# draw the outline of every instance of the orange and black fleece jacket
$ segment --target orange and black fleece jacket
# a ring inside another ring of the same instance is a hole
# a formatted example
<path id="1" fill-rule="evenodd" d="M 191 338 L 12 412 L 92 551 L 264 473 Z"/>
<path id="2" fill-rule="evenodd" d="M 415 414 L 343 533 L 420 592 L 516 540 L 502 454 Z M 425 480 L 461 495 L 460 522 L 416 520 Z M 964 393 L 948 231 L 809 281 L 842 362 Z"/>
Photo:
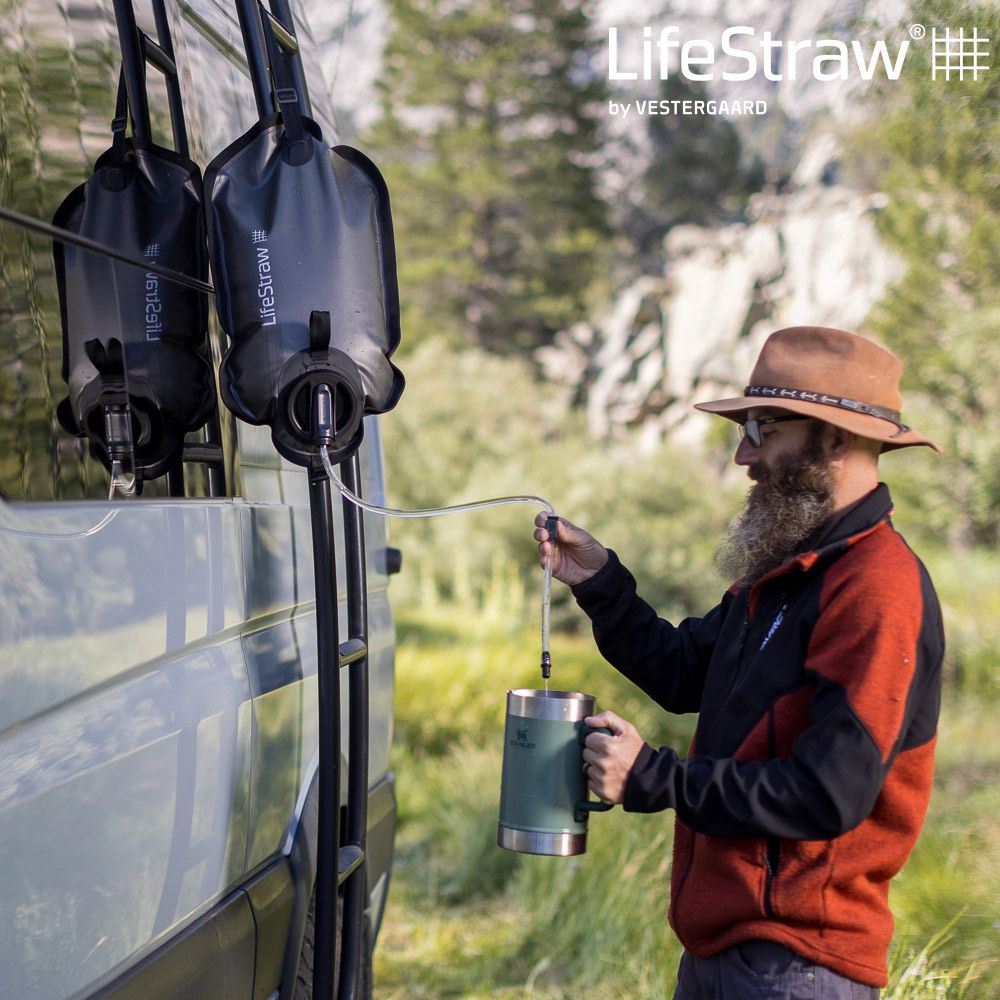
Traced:
<path id="1" fill-rule="evenodd" d="M 672 808 L 676 813 L 669 921 L 687 950 L 705 958 L 746 939 L 769 939 L 863 984 L 884 986 L 893 923 L 888 904 L 889 882 L 905 862 L 919 834 L 931 791 L 944 642 L 939 605 L 926 570 L 891 524 L 890 492 L 881 484 L 833 525 L 819 545 L 766 575 L 749 589 L 733 588 L 709 614 L 671 626 L 637 595 L 634 579 L 615 556 L 592 578 L 572 589 L 579 604 L 592 620 L 598 646 L 605 658 L 669 712 L 699 712 L 695 737 L 686 759 L 669 748 L 642 748 L 626 785 L 624 809 L 643 813 Z"/>

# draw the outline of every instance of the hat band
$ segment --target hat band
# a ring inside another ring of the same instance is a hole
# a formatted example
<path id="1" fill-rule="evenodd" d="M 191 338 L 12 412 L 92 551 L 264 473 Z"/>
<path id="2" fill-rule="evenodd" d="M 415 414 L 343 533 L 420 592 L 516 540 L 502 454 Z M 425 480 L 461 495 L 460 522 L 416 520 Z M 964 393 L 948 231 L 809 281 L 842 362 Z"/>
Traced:
<path id="1" fill-rule="evenodd" d="M 759 385 L 749 385 L 744 388 L 744 396 L 796 400 L 832 406 L 890 421 L 899 428 L 897 435 L 909 431 L 909 427 L 901 422 L 899 411 L 888 408 L 843 397 L 797 389 Z"/>

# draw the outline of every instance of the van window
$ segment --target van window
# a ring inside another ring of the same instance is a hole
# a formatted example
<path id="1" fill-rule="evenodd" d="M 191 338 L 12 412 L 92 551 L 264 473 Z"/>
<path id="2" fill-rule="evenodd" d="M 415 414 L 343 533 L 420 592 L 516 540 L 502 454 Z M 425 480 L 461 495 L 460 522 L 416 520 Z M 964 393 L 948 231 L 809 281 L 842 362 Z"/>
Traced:
<path id="1" fill-rule="evenodd" d="M 35 18 L 22 38 L 11 40 L 20 53 L 18 60 L 8 60 L 0 77 L 0 104 L 4 108 L 3 141 L 0 145 L 0 187 L 5 205 L 47 222 L 65 197 L 91 174 L 94 161 L 110 145 L 120 62 L 117 30 L 109 4 L 92 18 Z M 16 501 L 105 498 L 109 477 L 101 462 L 89 455 L 87 443 L 62 429 L 55 410 L 68 391 L 62 376 L 62 330 L 50 240 L 4 223 L 0 227 L 0 498 Z M 190 154 L 201 166 L 257 117 L 249 79 L 239 65 L 242 42 L 237 24 L 212 4 L 198 3 L 231 50 L 228 59 L 171 4 L 168 13 L 182 91 Z M 175 147 L 165 80 L 157 69 L 147 68 L 147 92 L 153 141 L 170 149 Z M 185 496 L 209 496 L 208 468 L 189 461 L 184 468 Z M 151 0 L 136 0 L 134 7 L 137 25 L 153 38 L 157 35 Z M 224 409 L 219 415 L 228 468 L 232 469 L 233 420 Z M 224 338 L 210 307 L 210 347 L 216 366 L 222 356 Z M 143 498 L 168 496 L 166 477 L 144 483 Z M 205 441 L 203 429 L 187 436 L 191 444 Z"/>
<path id="2" fill-rule="evenodd" d="M 21 36 L 7 39 L 19 58 L 6 60 L 0 79 L 0 106 L 4 108 L 3 141 L 0 145 L 0 187 L 5 205 L 48 222 L 66 195 L 89 176 L 94 161 L 110 144 L 119 66 L 117 31 L 109 15 L 99 11 L 93 19 L 36 18 L 10 18 L 5 30 Z M 0 493 L 8 500 L 38 500 L 99 498 L 107 495 L 108 476 L 100 462 L 89 457 L 86 443 L 63 431 L 56 418 L 56 407 L 68 392 L 61 376 L 62 350 L 60 316 L 50 241 L 7 223 L 0 226 Z M 149 484 L 145 494 L 153 497 L 167 488 L 156 482 Z"/>

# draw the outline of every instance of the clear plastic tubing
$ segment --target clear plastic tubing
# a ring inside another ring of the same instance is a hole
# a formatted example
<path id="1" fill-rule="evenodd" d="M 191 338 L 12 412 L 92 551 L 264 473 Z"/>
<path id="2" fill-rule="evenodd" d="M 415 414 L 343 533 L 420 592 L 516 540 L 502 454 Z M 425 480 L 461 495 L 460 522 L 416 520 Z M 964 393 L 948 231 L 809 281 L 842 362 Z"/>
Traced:
<path id="1" fill-rule="evenodd" d="M 91 527 L 80 531 L 67 533 L 34 531 L 15 529 L 0 525 L 0 534 L 41 540 L 60 539 L 79 539 L 89 537 L 99 532 L 118 516 L 118 510 L 112 510 L 101 519 L 98 523 Z"/>
<path id="2" fill-rule="evenodd" d="M 555 515 L 555 510 L 551 503 L 540 497 L 529 495 L 503 497 L 470 502 L 462 504 L 419 510 L 406 510 L 375 505 L 363 500 L 346 487 L 336 474 L 330 461 L 327 446 L 320 446 L 320 453 L 323 465 L 328 477 L 344 498 L 361 509 L 377 515 L 406 518 L 421 518 L 447 515 L 496 506 L 520 503 L 534 504 L 544 509 L 552 519 Z M 550 606 L 552 569 L 550 559 L 544 570 L 542 601 L 542 670 L 547 691 L 550 665 Z"/>

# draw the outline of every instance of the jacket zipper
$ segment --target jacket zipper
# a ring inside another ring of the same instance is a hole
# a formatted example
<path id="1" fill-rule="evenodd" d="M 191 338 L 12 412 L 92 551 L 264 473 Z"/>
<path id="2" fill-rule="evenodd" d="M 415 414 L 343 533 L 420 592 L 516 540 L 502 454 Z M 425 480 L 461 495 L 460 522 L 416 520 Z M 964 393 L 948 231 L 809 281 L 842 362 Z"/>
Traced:
<path id="1" fill-rule="evenodd" d="M 774 917 L 772 894 L 774 882 L 780 862 L 780 840 L 775 837 L 768 837 L 763 859 L 765 868 L 764 907 L 767 917 Z"/>
<path id="2" fill-rule="evenodd" d="M 744 672 L 744 659 L 745 645 L 751 624 L 751 618 L 748 605 L 745 611 L 737 643 L 736 667 L 731 676 L 723 702 L 727 701 Z"/>
<path id="3" fill-rule="evenodd" d="M 774 881 L 780 864 L 780 838 L 773 836 L 769 836 L 766 841 L 766 848 L 764 854 L 765 877 L 764 898 L 764 907 L 767 917 L 774 917 L 772 894 Z M 776 755 L 776 721 L 773 704 L 768 708 L 768 729 L 769 759 L 774 759 Z"/>
<path id="4" fill-rule="evenodd" d="M 773 610 L 776 614 L 771 632 L 767 634 L 759 648 L 753 651 L 748 651 L 746 645 L 753 620 L 759 620 L 765 610 L 759 607 L 752 617 L 749 608 L 749 594 L 738 643 L 736 669 L 731 679 L 726 697 L 727 699 L 737 685 L 744 677 L 755 663 L 772 637 L 774 631 L 783 619 L 790 602 L 787 596 L 787 591 L 783 589 L 777 596 L 777 600 L 768 604 L 766 617 L 770 617 Z"/>

